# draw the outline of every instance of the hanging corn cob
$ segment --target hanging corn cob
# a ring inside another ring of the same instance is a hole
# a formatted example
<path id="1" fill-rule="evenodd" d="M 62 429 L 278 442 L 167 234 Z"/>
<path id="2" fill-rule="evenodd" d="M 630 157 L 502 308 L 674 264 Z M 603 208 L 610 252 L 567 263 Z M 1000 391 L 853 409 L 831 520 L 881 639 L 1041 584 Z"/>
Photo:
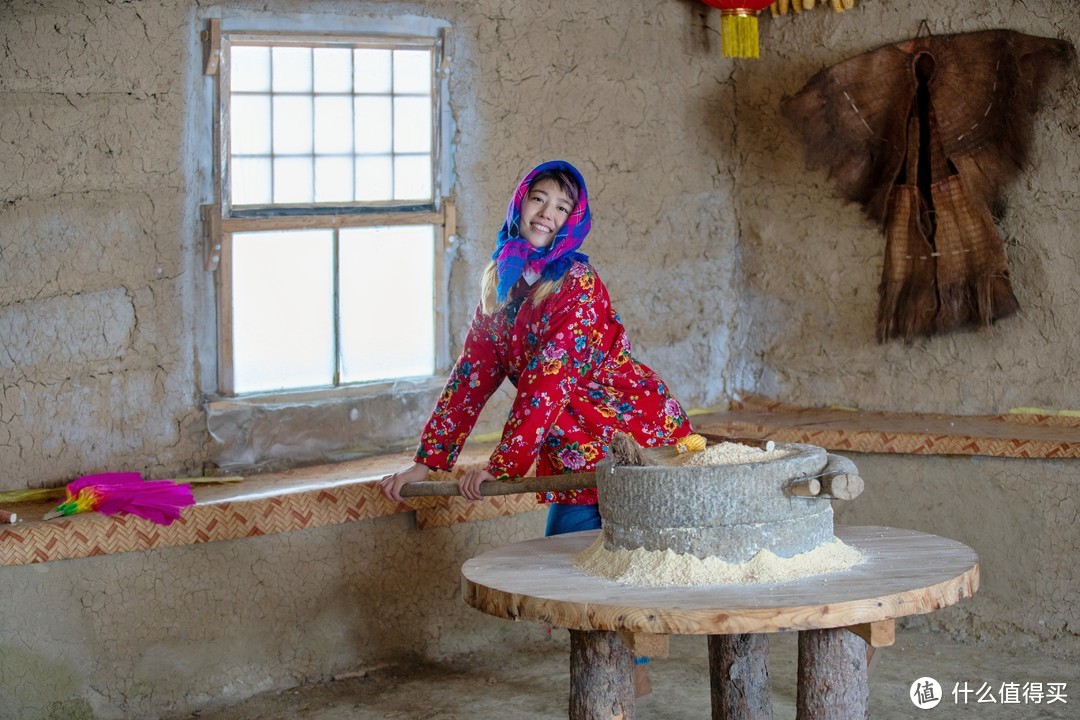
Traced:
<path id="1" fill-rule="evenodd" d="M 770 14 L 774 17 L 788 14 L 789 10 L 797 14 L 805 10 L 813 10 L 820 3 L 817 0 L 777 0 L 769 6 Z M 820 4 L 823 8 L 826 5 L 836 12 L 841 12 L 854 7 L 855 0 L 822 0 Z"/>

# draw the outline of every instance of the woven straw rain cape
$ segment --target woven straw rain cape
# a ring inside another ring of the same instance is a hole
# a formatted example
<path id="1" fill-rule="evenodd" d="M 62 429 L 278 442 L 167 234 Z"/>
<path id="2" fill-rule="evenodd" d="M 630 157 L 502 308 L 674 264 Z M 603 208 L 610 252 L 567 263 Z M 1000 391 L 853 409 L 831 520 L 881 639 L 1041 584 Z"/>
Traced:
<path id="1" fill-rule="evenodd" d="M 1068 42 L 1001 29 L 973 33 L 919 38 L 867 52 L 816 73 L 796 95 L 782 99 L 781 113 L 805 146 L 808 168 L 826 167 L 842 198 L 861 204 L 869 217 L 881 224 L 887 240 L 878 312 L 878 341 L 944 333 L 964 327 L 984 326 L 1020 308 L 1011 286 L 1005 250 L 992 214 L 1001 208 L 1001 190 L 1025 165 L 1030 151 L 1032 119 L 1050 88 L 1075 61 L 1075 50 Z"/>

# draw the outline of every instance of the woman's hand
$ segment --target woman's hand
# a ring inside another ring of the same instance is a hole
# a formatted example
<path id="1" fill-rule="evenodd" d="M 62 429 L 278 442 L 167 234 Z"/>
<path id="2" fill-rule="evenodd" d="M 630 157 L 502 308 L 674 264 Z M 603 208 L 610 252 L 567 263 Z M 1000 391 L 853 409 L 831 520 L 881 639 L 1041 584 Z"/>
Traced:
<path id="1" fill-rule="evenodd" d="M 484 482 L 495 480 L 494 476 L 483 469 L 476 468 L 466 471 L 458 483 L 460 494 L 468 500 L 481 500 L 483 496 L 480 491 L 480 485 Z"/>
<path id="2" fill-rule="evenodd" d="M 383 494 L 388 498 L 395 501 L 401 501 L 401 488 L 406 484 L 426 480 L 430 471 L 428 467 L 416 462 L 411 467 L 385 476 L 379 481 Z"/>

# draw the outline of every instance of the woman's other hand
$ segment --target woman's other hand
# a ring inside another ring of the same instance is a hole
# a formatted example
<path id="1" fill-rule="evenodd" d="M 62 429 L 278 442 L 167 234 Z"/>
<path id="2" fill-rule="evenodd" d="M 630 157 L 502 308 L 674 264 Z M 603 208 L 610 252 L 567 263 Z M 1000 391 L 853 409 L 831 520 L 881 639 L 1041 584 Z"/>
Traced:
<path id="1" fill-rule="evenodd" d="M 414 463 L 411 467 L 385 476 L 381 479 L 380 484 L 383 494 L 388 498 L 395 501 L 401 501 L 401 489 L 405 484 L 427 480 L 430 469 L 419 463 Z"/>
<path id="2" fill-rule="evenodd" d="M 494 476 L 483 469 L 475 468 L 466 471 L 459 481 L 459 490 L 461 495 L 468 500 L 481 500 L 483 496 L 480 491 L 480 485 L 484 482 L 495 480 Z"/>

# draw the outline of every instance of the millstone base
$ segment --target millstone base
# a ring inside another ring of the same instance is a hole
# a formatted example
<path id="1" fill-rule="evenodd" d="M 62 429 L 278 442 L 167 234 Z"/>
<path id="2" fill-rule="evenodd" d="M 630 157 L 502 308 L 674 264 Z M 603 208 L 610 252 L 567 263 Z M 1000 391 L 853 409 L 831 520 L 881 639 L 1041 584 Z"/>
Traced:
<path id="1" fill-rule="evenodd" d="M 646 528 L 636 525 L 627 526 L 605 519 L 602 533 L 605 548 L 609 550 L 642 548 L 651 551 L 669 550 L 702 558 L 715 557 L 730 563 L 743 563 L 749 561 L 762 549 L 767 549 L 778 556 L 786 558 L 809 551 L 834 540 L 833 510 L 827 501 L 822 503 L 821 511 L 813 515 L 776 522 L 688 528 Z"/>

